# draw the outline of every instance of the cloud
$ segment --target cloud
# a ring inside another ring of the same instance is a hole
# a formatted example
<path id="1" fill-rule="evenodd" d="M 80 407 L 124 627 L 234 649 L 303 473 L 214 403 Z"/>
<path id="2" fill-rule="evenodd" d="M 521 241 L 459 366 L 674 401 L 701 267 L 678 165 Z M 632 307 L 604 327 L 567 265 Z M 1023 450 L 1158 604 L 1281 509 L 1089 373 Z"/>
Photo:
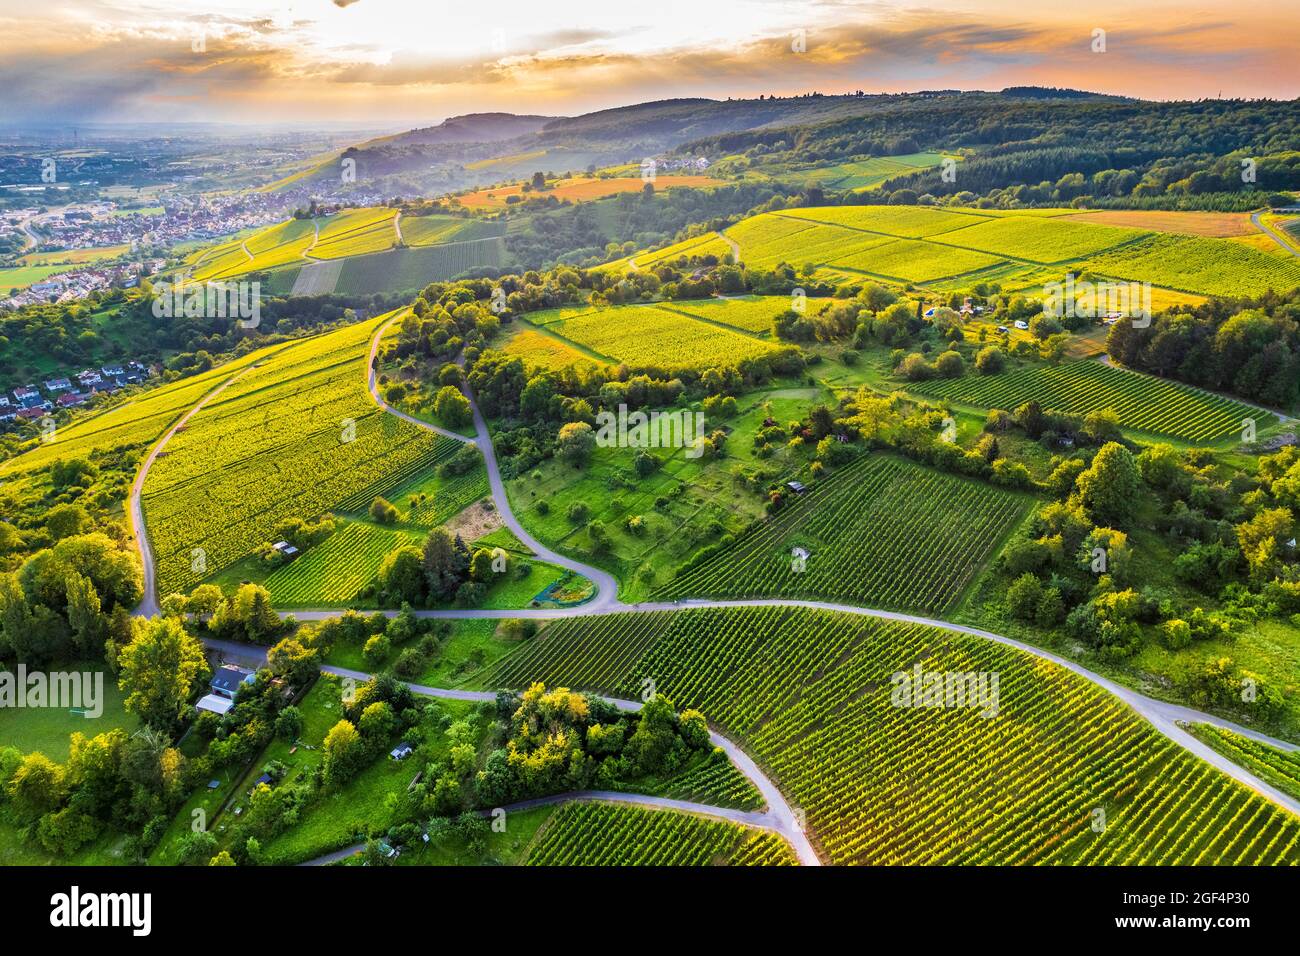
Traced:
<path id="1" fill-rule="evenodd" d="M 521 9 L 518 22 L 505 21 L 512 38 L 481 36 L 441 54 L 415 49 L 376 47 L 373 33 L 345 25 L 387 23 L 369 18 L 397 0 L 372 0 L 360 20 L 351 13 L 327 43 L 317 21 L 136 6 L 128 16 L 113 0 L 82 0 L 97 15 L 93 25 L 0 14 L 0 89 L 5 89 L 6 119 L 18 122 L 105 119 L 224 120 L 390 118 L 432 121 L 455 111 L 494 109 L 567 113 L 675 96 L 714 96 L 951 88 L 975 89 L 1027 84 L 1059 85 L 1164 98 L 1225 94 L 1293 96 L 1299 92 L 1287 48 L 1300 17 L 1293 13 L 1266 22 L 1188 15 L 1180 23 L 1163 20 L 1137 0 L 1125 19 L 1108 15 L 1108 53 L 1090 52 L 1091 25 L 1004 4 L 964 13 L 829 0 L 754 9 L 774 14 L 753 19 L 763 30 L 740 21 L 725 42 L 703 31 L 658 31 L 660 13 L 651 7 L 643 24 L 631 16 L 592 19 L 580 26 L 543 26 L 574 21 Z M 786 24 L 806 23 L 806 52 L 794 53 Z M 205 37 L 203 55 L 193 53 L 190 42 L 200 29 Z M 401 19 L 392 19 L 392 34 L 402 38 Z M 494 23 L 487 0 L 481 22 Z M 319 19 L 340 16 L 324 6 Z M 333 0 L 342 9 L 359 0 Z"/>

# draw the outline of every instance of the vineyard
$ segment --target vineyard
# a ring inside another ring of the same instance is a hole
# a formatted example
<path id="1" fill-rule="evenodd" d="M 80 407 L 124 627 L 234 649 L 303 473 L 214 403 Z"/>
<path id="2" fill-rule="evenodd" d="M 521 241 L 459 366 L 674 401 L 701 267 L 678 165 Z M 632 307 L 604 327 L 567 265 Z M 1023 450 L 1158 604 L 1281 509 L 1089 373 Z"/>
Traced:
<path id="1" fill-rule="evenodd" d="M 499 238 L 485 238 L 395 249 L 362 256 L 353 256 L 343 261 L 335 289 L 340 293 L 363 294 L 401 290 L 417 290 L 433 281 L 445 281 L 473 269 L 484 267 L 496 267 L 502 265 L 503 245 Z"/>
<path id="2" fill-rule="evenodd" d="M 830 260 L 826 264 L 831 268 L 845 268 L 911 282 L 923 282 L 966 273 L 999 265 L 1001 260 L 983 253 L 913 240 L 900 239 L 885 242 L 858 253 Z"/>
<path id="3" fill-rule="evenodd" d="M 429 216 L 403 216 L 400 221 L 400 228 L 404 241 L 411 246 L 425 246 L 442 243 L 502 237 L 505 232 L 505 224 L 463 217 L 433 215 Z"/>
<path id="4" fill-rule="evenodd" d="M 1194 724 L 1187 729 L 1216 751 L 1222 754 L 1276 788 L 1300 799 L 1300 751 L 1283 751 L 1228 730 L 1207 724 Z"/>
<path id="5" fill-rule="evenodd" d="M 639 694 L 646 679 L 681 707 L 697 707 L 759 760 L 805 817 L 824 858 L 836 864 L 1300 864 L 1300 822 L 1158 734 L 1144 719 L 1082 677 L 1026 653 L 983 639 L 922 626 L 799 608 L 762 607 L 673 611 L 557 621 L 489 673 L 485 685 L 521 687 L 547 673 L 563 673 L 567 684 L 627 697 Z M 919 665 L 925 673 L 997 675 L 996 715 L 971 707 L 895 706 L 894 677 Z"/>
<path id="6" fill-rule="evenodd" d="M 755 786 L 727 759 L 712 759 L 670 780 L 666 785 L 648 790 L 638 786 L 638 792 L 652 792 L 656 795 L 668 798 L 743 810 L 759 810 L 763 805 L 763 799 Z"/>
<path id="7" fill-rule="evenodd" d="M 319 221 L 319 236 L 309 252 L 310 257 L 318 259 L 333 259 L 378 252 L 393 248 L 397 238 L 394 223 L 396 211 L 388 208 L 364 208 L 346 210 Z"/>
<path id="8" fill-rule="evenodd" d="M 312 607 L 345 605 L 351 602 L 366 588 L 374 583 L 381 563 L 385 556 L 402 545 L 421 545 L 422 536 L 409 531 L 389 529 L 363 522 L 349 522 L 320 544 L 306 551 L 300 558 L 275 570 L 264 582 L 276 607 Z"/>
<path id="9" fill-rule="evenodd" d="M 855 206 L 818 207 L 787 210 L 779 215 L 822 224 L 843 226 L 852 229 L 877 233 L 883 236 L 918 239 L 932 237 L 979 223 L 989 221 L 989 217 L 979 210 L 951 210 L 920 206 Z"/>
<path id="10" fill-rule="evenodd" d="M 364 386 L 365 345 L 380 319 L 376 319 L 288 346 L 245 375 L 179 430 L 151 469 L 142 496 L 146 523 L 156 555 L 160 588 L 165 592 L 184 589 L 240 560 L 270 540 L 276 524 L 292 516 L 309 520 L 329 511 L 361 511 L 376 494 L 384 494 L 456 450 L 456 441 L 435 436 L 378 410 L 370 401 Z"/>
<path id="11" fill-rule="evenodd" d="M 719 865 L 795 865 L 793 853 L 780 836 L 724 821 L 671 811 L 643 809 L 639 807 L 595 802 L 573 802 L 563 805 L 544 826 L 525 864 L 531 866 L 696 866 Z"/>
<path id="12" fill-rule="evenodd" d="M 898 206 L 840 206 L 790 209 L 753 216 L 727 228 L 726 235 L 740 246 L 740 259 L 749 267 L 770 268 L 784 262 L 800 269 L 804 264 L 877 276 L 898 283 L 933 283 L 978 271 L 1010 288 L 1030 288 L 1044 279 L 1040 276 L 993 275 L 1011 264 L 1057 269 L 1049 277 L 1059 279 L 1067 270 L 1092 272 L 1113 279 L 1136 281 L 1195 295 L 1248 295 L 1271 289 L 1285 291 L 1300 286 L 1300 261 L 1271 248 L 1255 248 L 1237 239 L 1168 234 L 1124 226 L 1077 220 L 1070 209 L 1009 211 Z M 638 265 L 651 265 L 665 251 L 635 257 Z"/>
<path id="13" fill-rule="evenodd" d="M 1284 293 L 1300 286 L 1300 260 L 1281 251 L 1263 251 L 1231 240 L 1173 235 L 1157 235 L 1109 254 L 1096 257 L 1090 263 L 1093 271 L 1117 279 L 1148 282 L 1188 292 L 1224 296 L 1254 295 L 1268 289 Z"/>
<path id="14" fill-rule="evenodd" d="M 668 371 L 738 364 L 747 360 L 779 354 L 780 348 L 746 335 L 693 319 L 680 313 L 654 307 L 628 306 L 600 310 L 549 325 L 548 330 L 589 349 L 613 362 L 623 362 L 635 368 L 654 368 Z"/>
<path id="15" fill-rule="evenodd" d="M 574 365 L 583 365 L 590 366 L 594 364 L 587 356 L 563 342 L 544 333 L 527 329 L 522 329 L 512 336 L 500 349 L 508 355 L 520 358 L 529 370 L 556 371 Z"/>
<path id="16" fill-rule="evenodd" d="M 791 298 L 784 296 L 748 296 L 740 298 L 674 301 L 661 307 L 694 317 L 728 326 L 750 334 L 768 334 L 772 332 L 775 317 L 791 308 Z M 824 300 L 814 300 L 808 303 L 808 311 L 815 311 Z"/>
<path id="17" fill-rule="evenodd" d="M 720 261 L 731 252 L 731 246 L 714 231 L 673 244 L 657 251 L 636 254 L 635 261 L 638 268 L 650 268 L 660 263 L 674 260 L 682 256 L 695 257 L 713 255 Z M 628 260 L 619 260 L 618 265 L 626 265 Z"/>
<path id="18" fill-rule="evenodd" d="M 1045 408 L 1080 415 L 1096 410 L 1113 409 L 1125 427 L 1193 442 L 1213 442 L 1241 434 L 1246 418 L 1263 425 L 1271 416 L 1241 403 L 1168 380 L 1118 368 L 1095 361 L 1077 361 L 1054 367 L 1037 367 L 996 375 L 932 380 L 910 386 L 913 390 L 928 396 L 974 406 L 1011 410 L 1033 399 Z"/>
<path id="19" fill-rule="evenodd" d="M 943 235 L 939 241 L 946 244 L 1047 264 L 1077 260 L 1140 238 L 1144 234 L 1138 230 L 1040 217 L 1004 217 L 989 219 Z"/>
<path id="20" fill-rule="evenodd" d="M 663 597 L 792 597 L 832 599 L 888 608 L 942 611 L 952 606 L 973 576 L 1023 515 L 1028 502 L 1025 498 L 979 482 L 944 474 L 893 456 L 865 455 L 822 480 L 804 496 L 793 499 L 777 514 L 758 523 L 731 544 L 680 572 L 662 591 Z M 808 552 L 800 571 L 791 553 L 796 547 Z"/>

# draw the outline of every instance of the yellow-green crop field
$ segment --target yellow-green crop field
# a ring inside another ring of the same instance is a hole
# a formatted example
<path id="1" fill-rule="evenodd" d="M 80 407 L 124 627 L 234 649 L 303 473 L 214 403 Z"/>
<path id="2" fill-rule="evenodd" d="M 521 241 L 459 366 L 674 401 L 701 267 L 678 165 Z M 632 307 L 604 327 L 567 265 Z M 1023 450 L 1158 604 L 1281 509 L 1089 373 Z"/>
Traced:
<path id="1" fill-rule="evenodd" d="M 510 356 L 520 358 L 530 371 L 556 371 L 575 365 L 595 365 L 593 361 L 584 354 L 563 342 L 544 333 L 530 329 L 521 329 L 502 346 L 501 350 Z"/>
<path id="2" fill-rule="evenodd" d="M 723 324 L 751 334 L 766 334 L 771 333 L 775 317 L 791 308 L 791 299 L 786 296 L 745 296 L 733 298 L 719 298 L 699 300 L 684 300 L 665 303 L 663 307 L 712 322 Z M 811 312 L 817 300 L 810 300 L 808 307 Z"/>
<path id="3" fill-rule="evenodd" d="M 981 252 L 942 246 L 917 240 L 899 239 L 885 242 L 865 250 L 833 260 L 827 265 L 831 268 L 844 268 L 873 275 L 911 282 L 924 282 L 968 273 L 997 266 L 1001 260 Z"/>
<path id="4" fill-rule="evenodd" d="M 141 455 L 187 410 L 218 385 L 257 361 L 268 357 L 283 349 L 282 345 L 247 355 L 199 374 L 144 392 L 140 396 L 79 419 L 69 426 L 56 429 L 51 441 L 38 441 L 26 452 L 0 464 L 0 482 L 47 468 L 56 461 L 84 458 L 94 461 L 100 455 L 134 450 Z"/>
<path id="5" fill-rule="evenodd" d="M 776 354 L 780 348 L 756 338 L 713 325 L 664 308 L 636 306 L 603 309 L 548 325 L 548 330 L 593 351 L 613 363 L 623 363 L 636 368 L 653 368 L 668 371 L 729 365 Z"/>
<path id="6" fill-rule="evenodd" d="M 375 495 L 385 494 L 437 460 L 456 444 L 378 410 L 365 391 L 367 342 L 385 316 L 281 348 L 239 379 L 177 432 L 151 469 L 143 493 L 145 521 L 154 548 L 161 591 L 183 590 L 239 561 L 270 540 L 275 525 L 290 517 L 312 520 L 326 512 L 363 510 Z"/>
<path id="7" fill-rule="evenodd" d="M 1098 272 L 1117 279 L 1143 281 L 1191 293 L 1228 296 L 1254 294 L 1270 288 L 1280 292 L 1300 287 L 1300 260 L 1280 250 L 1270 251 L 1252 248 L 1229 239 L 1168 235 L 1153 235 L 1133 245 L 1094 259 L 1091 264 Z"/>
<path id="8" fill-rule="evenodd" d="M 791 209 L 775 215 L 828 225 L 835 225 L 902 238 L 925 238 L 973 225 L 988 218 L 971 211 L 958 211 L 922 206 L 892 206 L 866 205 Z"/>
<path id="9" fill-rule="evenodd" d="M 981 221 L 961 229 L 945 233 L 939 241 L 952 245 L 1045 264 L 1053 264 L 1081 259 L 1141 238 L 1145 234 L 1140 230 L 1038 217 L 1006 217 Z"/>
<path id="10" fill-rule="evenodd" d="M 831 277 L 844 278 L 857 272 L 900 283 L 927 283 L 946 290 L 985 278 L 1012 289 L 1031 288 L 1071 272 L 1091 272 L 1102 278 L 1141 282 L 1192 295 L 1257 295 L 1267 290 L 1286 291 L 1300 286 L 1300 261 L 1282 251 L 1227 238 L 1168 234 L 1121 226 L 1075 221 L 1065 216 L 1072 210 L 991 210 L 869 205 L 784 210 L 751 217 L 727 229 L 727 237 L 739 244 L 740 260 L 749 267 L 770 268 L 784 262 L 798 269 L 810 263 Z"/>
<path id="11" fill-rule="evenodd" d="M 308 253 L 312 258 L 323 259 L 339 258 L 383 251 L 396 245 L 396 229 L 394 225 L 397 210 L 386 208 L 363 208 L 345 210 L 322 220 L 319 225 L 319 237 Z"/>

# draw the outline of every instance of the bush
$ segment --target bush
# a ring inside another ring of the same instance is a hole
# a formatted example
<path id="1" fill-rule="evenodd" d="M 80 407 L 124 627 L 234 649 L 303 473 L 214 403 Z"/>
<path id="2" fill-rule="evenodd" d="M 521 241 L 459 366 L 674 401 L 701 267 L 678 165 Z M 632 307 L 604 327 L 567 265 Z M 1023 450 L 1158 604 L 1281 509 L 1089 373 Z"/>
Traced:
<path id="1" fill-rule="evenodd" d="M 982 375 L 991 375 L 1000 373 L 1005 368 L 1006 360 L 1005 354 L 998 346 L 988 346 L 977 353 L 975 360 L 975 370 Z"/>
<path id="2" fill-rule="evenodd" d="M 940 354 L 936 359 L 934 365 L 935 372 L 941 377 L 950 378 L 960 377 L 964 371 L 964 361 L 959 353 L 951 349 Z"/>
<path id="3" fill-rule="evenodd" d="M 398 509 L 381 496 L 376 496 L 370 505 L 369 512 L 372 519 L 381 524 L 391 524 L 398 518 Z"/>
<path id="4" fill-rule="evenodd" d="M 1007 590 L 1006 603 L 1008 613 L 1014 618 L 1025 621 L 1035 620 L 1044 597 L 1044 589 L 1040 580 L 1033 573 L 1025 573 L 1015 580 Z"/>

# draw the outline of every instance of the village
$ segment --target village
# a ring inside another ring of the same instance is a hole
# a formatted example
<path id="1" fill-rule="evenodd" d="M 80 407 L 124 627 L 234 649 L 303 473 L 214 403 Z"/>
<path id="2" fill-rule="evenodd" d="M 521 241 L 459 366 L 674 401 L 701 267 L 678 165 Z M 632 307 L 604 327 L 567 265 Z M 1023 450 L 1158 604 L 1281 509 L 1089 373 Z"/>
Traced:
<path id="1" fill-rule="evenodd" d="M 86 404 L 98 394 L 111 394 L 128 386 L 142 384 L 153 373 L 148 367 L 137 361 L 131 361 L 123 365 L 108 365 L 101 368 L 84 370 L 73 377 L 60 377 L 44 381 L 41 386 L 31 384 L 14 387 L 11 393 L 0 394 L 0 423 L 35 422 L 47 417 L 55 410 L 76 408 Z"/>

